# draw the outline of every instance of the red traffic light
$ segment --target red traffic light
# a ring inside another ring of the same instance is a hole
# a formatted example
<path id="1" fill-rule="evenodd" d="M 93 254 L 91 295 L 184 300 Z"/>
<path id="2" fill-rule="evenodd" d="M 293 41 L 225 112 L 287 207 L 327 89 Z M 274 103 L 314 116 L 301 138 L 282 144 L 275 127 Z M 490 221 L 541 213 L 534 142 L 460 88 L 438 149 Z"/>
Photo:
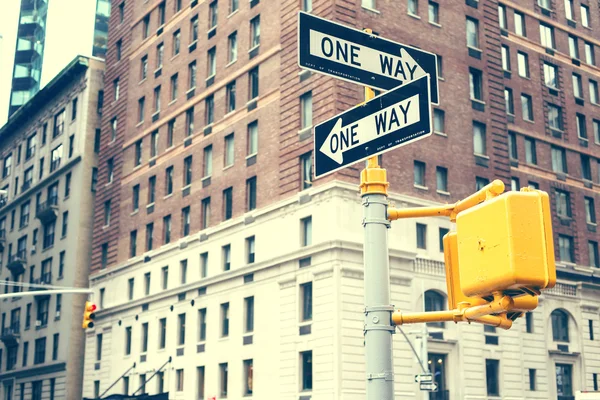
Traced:
<path id="1" fill-rule="evenodd" d="M 94 326 L 95 312 L 97 310 L 97 306 L 93 303 L 89 301 L 86 301 L 83 316 L 82 328 L 84 329 L 89 328 L 93 328 Z"/>

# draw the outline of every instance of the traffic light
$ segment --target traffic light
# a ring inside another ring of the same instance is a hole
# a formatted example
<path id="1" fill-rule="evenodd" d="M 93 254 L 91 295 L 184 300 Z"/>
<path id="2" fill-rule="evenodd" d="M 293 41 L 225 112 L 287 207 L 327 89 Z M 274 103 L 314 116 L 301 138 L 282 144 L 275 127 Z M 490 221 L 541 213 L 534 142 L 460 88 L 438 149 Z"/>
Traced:
<path id="1" fill-rule="evenodd" d="M 82 328 L 85 329 L 94 327 L 95 312 L 97 308 L 97 306 L 91 302 L 90 301 L 86 301 L 83 316 Z"/>
<path id="2" fill-rule="evenodd" d="M 523 190 L 519 192 L 509 192 L 485 201 L 458 214 L 456 220 L 456 247 L 459 265 L 458 272 L 461 290 L 465 297 L 489 297 L 498 292 L 515 297 L 525 294 L 534 295 L 539 294 L 540 290 L 553 287 L 556 281 L 556 276 L 549 201 L 547 193 L 535 190 Z M 456 279 L 456 270 L 451 275 Z"/>

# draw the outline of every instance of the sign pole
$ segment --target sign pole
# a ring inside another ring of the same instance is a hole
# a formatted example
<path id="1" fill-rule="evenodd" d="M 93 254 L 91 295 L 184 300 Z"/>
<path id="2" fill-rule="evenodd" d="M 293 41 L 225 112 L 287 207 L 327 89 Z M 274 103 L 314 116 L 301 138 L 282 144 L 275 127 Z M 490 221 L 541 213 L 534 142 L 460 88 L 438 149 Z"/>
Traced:
<path id="1" fill-rule="evenodd" d="M 393 308 L 390 304 L 390 287 L 388 241 L 387 230 L 390 226 L 390 222 L 387 218 L 387 190 L 388 184 L 385 169 L 380 168 L 376 156 L 368 158 L 367 166 L 361 173 L 361 182 L 360 187 L 362 198 L 364 235 L 364 286 L 365 314 L 364 337 L 366 361 L 366 400 L 394 400 L 394 382 L 392 348 L 392 335 L 395 329 L 391 319 Z M 374 96 L 374 92 L 370 87 L 365 87 L 365 101 L 371 100 Z"/>

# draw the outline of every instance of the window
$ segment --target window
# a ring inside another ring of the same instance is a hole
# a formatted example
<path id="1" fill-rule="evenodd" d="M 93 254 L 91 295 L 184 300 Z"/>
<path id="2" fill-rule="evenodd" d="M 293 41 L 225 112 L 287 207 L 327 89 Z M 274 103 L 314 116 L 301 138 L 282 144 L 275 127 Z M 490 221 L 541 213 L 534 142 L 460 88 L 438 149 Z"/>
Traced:
<path id="1" fill-rule="evenodd" d="M 507 29 L 507 23 L 506 8 L 504 5 L 500 5 L 498 6 L 499 24 L 500 28 L 505 29 Z"/>
<path id="2" fill-rule="evenodd" d="M 55 228 L 55 221 L 52 222 L 47 224 L 43 226 L 44 233 L 43 244 L 43 249 L 46 249 L 54 244 Z"/>
<path id="3" fill-rule="evenodd" d="M 518 159 L 518 151 L 517 147 L 516 134 L 513 132 L 509 132 L 508 135 L 508 139 L 509 157 L 512 159 Z"/>
<path id="4" fill-rule="evenodd" d="M 407 7 L 408 13 L 414 15 L 418 15 L 418 0 L 408 0 L 408 4 Z"/>
<path id="5" fill-rule="evenodd" d="M 102 269 L 106 268 L 108 261 L 108 243 L 103 243 L 101 247 L 101 267 Z"/>
<path id="6" fill-rule="evenodd" d="M 440 133 L 444 133 L 445 131 L 445 112 L 442 110 L 438 109 L 434 109 L 433 114 L 433 119 L 434 131 Z"/>
<path id="7" fill-rule="evenodd" d="M 156 176 L 153 176 L 149 178 L 148 185 L 148 205 L 154 204 L 155 200 L 156 179 Z"/>
<path id="8" fill-rule="evenodd" d="M 574 253 L 573 238 L 569 236 L 559 235 L 559 248 L 560 260 L 566 262 L 573 263 L 575 262 Z"/>
<path id="9" fill-rule="evenodd" d="M 576 98 L 583 98 L 583 91 L 582 80 L 581 76 L 575 73 L 572 74 L 573 93 Z"/>
<path id="10" fill-rule="evenodd" d="M 229 10 L 230 14 L 238 10 L 239 6 L 239 0 L 230 0 L 230 5 Z"/>
<path id="11" fill-rule="evenodd" d="M 237 31 L 229 35 L 228 40 L 228 63 L 232 63 L 236 61 L 237 59 Z"/>
<path id="12" fill-rule="evenodd" d="M 557 189 L 555 193 L 556 199 L 555 197 L 556 205 L 556 212 L 558 216 L 567 218 L 571 218 L 570 196 L 568 192 L 562 191 Z"/>
<path id="13" fill-rule="evenodd" d="M 50 172 L 52 172 L 56 170 L 60 167 L 61 162 L 63 153 L 63 146 L 59 145 L 52 150 L 51 155 L 51 159 Z M 17 186 L 16 184 L 15 189 Z"/>
<path id="14" fill-rule="evenodd" d="M 253 393 L 253 359 L 245 360 L 243 362 L 244 378 L 244 382 L 243 386 L 245 391 L 243 392 L 245 396 L 251 396 Z"/>
<path id="15" fill-rule="evenodd" d="M 163 243 L 166 244 L 170 243 L 171 239 L 171 215 L 166 215 L 168 216 L 163 217 Z"/>
<path id="16" fill-rule="evenodd" d="M 161 91 L 161 87 L 159 84 L 154 90 L 154 113 L 156 113 L 160 112 L 161 106 L 160 97 Z"/>
<path id="17" fill-rule="evenodd" d="M 573 0 L 566 0 L 564 1 L 565 9 L 565 15 L 568 20 L 574 20 L 573 9 Z"/>
<path id="18" fill-rule="evenodd" d="M 443 57 L 439 55 L 436 55 L 437 65 L 437 70 L 438 78 L 443 80 Z"/>
<path id="19" fill-rule="evenodd" d="M 159 349 L 164 349 L 166 345 L 166 336 L 167 322 L 166 318 L 163 318 L 159 320 Z"/>
<path id="20" fill-rule="evenodd" d="M 466 17 L 466 30 L 467 46 L 474 48 L 479 48 L 479 39 L 478 20 L 472 18 Z"/>
<path id="21" fill-rule="evenodd" d="M 557 387 L 557 397 L 559 400 L 566 399 L 570 399 L 574 398 L 573 395 L 572 364 L 558 364 L 558 362 L 555 366 Z"/>
<path id="22" fill-rule="evenodd" d="M 54 117 L 54 125 L 53 138 L 55 138 L 63 134 L 64 130 L 65 118 L 65 111 L 64 109 L 57 113 Z M 117 85 L 117 90 L 115 93 L 115 100 L 119 99 L 118 98 L 118 81 L 120 80 L 116 79 Z"/>
<path id="23" fill-rule="evenodd" d="M 246 238 L 246 245 L 247 263 L 249 264 L 254 263 L 255 259 L 255 238 L 253 235 L 252 237 Z"/>
<path id="24" fill-rule="evenodd" d="M 174 74 L 170 79 L 170 83 L 171 101 L 177 100 L 176 99 L 178 95 L 178 74 Z"/>
<path id="25" fill-rule="evenodd" d="M 515 33 L 519 36 L 525 37 L 526 36 L 526 29 L 525 18 L 524 14 L 515 11 L 514 16 L 515 29 Z"/>
<path id="26" fill-rule="evenodd" d="M 534 165 L 537 165 L 537 161 L 536 144 L 535 140 L 531 138 L 525 138 L 525 155 L 526 163 Z"/>
<path id="27" fill-rule="evenodd" d="M 135 147 L 135 166 L 137 166 L 141 165 L 142 161 L 142 140 L 140 140 L 136 142 Z"/>
<path id="28" fill-rule="evenodd" d="M 448 172 L 447 168 L 438 166 L 436 169 L 436 175 L 437 191 L 445 192 L 446 194 L 448 191 Z"/>
<path id="29" fill-rule="evenodd" d="M 46 339 L 44 336 L 43 338 L 39 338 L 35 340 L 34 364 L 41 364 L 45 362 L 46 344 Z"/>
<path id="30" fill-rule="evenodd" d="M 196 81 L 197 67 L 196 62 L 194 59 L 188 66 L 188 89 L 192 89 L 196 87 Z"/>
<path id="31" fill-rule="evenodd" d="M 233 81 L 226 86 L 226 107 L 227 113 L 234 111 L 236 107 L 236 81 Z"/>
<path id="32" fill-rule="evenodd" d="M 247 142 L 247 155 L 250 156 L 256 154 L 258 149 L 258 121 L 254 121 L 248 125 Z"/>
<path id="33" fill-rule="evenodd" d="M 231 268 L 231 244 L 230 246 L 229 244 L 222 247 L 223 266 L 223 270 L 228 272 Z"/>
<path id="34" fill-rule="evenodd" d="M 569 53 L 572 59 L 579 59 L 579 55 L 578 40 L 577 38 L 571 35 L 568 36 L 569 49 Z"/>
<path id="35" fill-rule="evenodd" d="M 146 80 L 147 76 L 148 58 L 149 57 L 145 56 L 141 58 L 140 75 L 140 81 Z"/>
<path id="36" fill-rule="evenodd" d="M 146 374 L 140 374 L 139 377 L 139 390 L 138 388 L 139 393 L 144 394 L 146 393 Z"/>
<path id="37" fill-rule="evenodd" d="M 174 132 L 175 124 L 176 120 L 175 119 L 168 121 L 167 136 L 167 148 L 171 148 L 173 146 L 174 140 Z"/>
<path id="38" fill-rule="evenodd" d="M 555 66 L 544 62 L 544 68 L 543 66 L 544 73 L 544 77 L 545 85 L 552 88 L 558 88 L 558 68 Z"/>
<path id="39" fill-rule="evenodd" d="M 584 200 L 585 207 L 586 213 L 586 222 L 589 224 L 596 224 L 596 220 L 595 209 L 594 200 L 593 198 L 585 197 Z"/>
<path id="40" fill-rule="evenodd" d="M 12 166 L 12 154 L 10 154 L 4 159 L 3 172 L 2 177 L 5 178 L 9 176 L 11 172 Z"/>
<path id="41" fill-rule="evenodd" d="M 176 372 L 176 391 L 179 392 L 183 391 L 184 379 L 184 370 L 182 369 L 177 369 Z"/>
<path id="42" fill-rule="evenodd" d="M 177 346 L 181 346 L 185 344 L 185 332 L 186 318 L 186 314 L 184 313 L 178 315 L 178 327 Z"/>
<path id="43" fill-rule="evenodd" d="M 587 140 L 587 136 L 586 119 L 584 115 L 577 113 L 576 116 L 576 121 L 577 133 L 579 138 Z"/>
<path id="44" fill-rule="evenodd" d="M 301 391 L 308 391 L 312 390 L 312 351 L 306 351 L 300 353 L 301 369 Z"/>
<path id="45" fill-rule="evenodd" d="M 210 197 L 208 197 L 202 200 L 202 229 L 207 229 L 210 225 L 210 216 L 211 212 L 210 205 Z"/>
<path id="46" fill-rule="evenodd" d="M 165 196 L 171 195 L 173 192 L 173 166 L 169 166 L 165 171 Z"/>
<path id="47" fill-rule="evenodd" d="M 300 96 L 300 106 L 301 126 L 301 130 L 306 129 L 312 127 L 312 92 L 308 92 Z"/>
<path id="48" fill-rule="evenodd" d="M 157 63 L 157 70 L 161 69 L 163 65 L 164 51 L 164 45 L 165 44 L 161 43 L 157 46 L 157 57 L 156 55 Z"/>
<path id="49" fill-rule="evenodd" d="M 504 92 L 505 100 L 505 107 L 507 114 L 514 115 L 514 107 L 513 92 L 511 88 L 505 88 Z"/>
<path id="50" fill-rule="evenodd" d="M 144 39 L 148 38 L 149 34 L 149 27 L 150 17 L 151 16 L 147 15 L 143 18 L 142 33 L 142 38 Z"/>
<path id="51" fill-rule="evenodd" d="M 165 383 L 164 379 L 166 378 L 164 376 L 165 372 L 163 371 L 159 371 L 161 372 L 157 372 L 157 393 L 164 393 Z"/>
<path id="52" fill-rule="evenodd" d="M 517 53 L 518 69 L 518 73 L 520 77 L 529 78 L 530 76 L 528 59 L 528 55 L 525 53 L 519 52 Z"/>
<path id="53" fill-rule="evenodd" d="M 508 46 L 504 45 L 502 45 L 501 50 L 502 62 L 502 66 L 504 71 L 509 71 L 511 70 L 510 61 L 510 50 Z"/>
<path id="54" fill-rule="evenodd" d="M 260 43 L 260 15 L 259 15 L 255 17 L 250 21 L 250 47 L 251 49 L 259 45 Z"/>
<path id="55" fill-rule="evenodd" d="M 519 191 L 520 189 L 520 182 L 518 178 L 514 177 L 512 177 L 511 180 L 511 191 Z"/>
<path id="56" fill-rule="evenodd" d="M 128 299 L 131 300 L 133 299 L 134 295 L 134 282 L 135 284 L 134 278 L 130 278 L 128 281 Z"/>
<path id="57" fill-rule="evenodd" d="M 599 93 L 598 84 L 597 82 L 590 79 L 589 82 L 590 102 L 594 104 L 598 104 L 599 102 Z"/>
<path id="58" fill-rule="evenodd" d="M 198 39 L 198 17 L 196 14 L 190 21 L 190 43 L 195 43 Z"/>
<path id="59" fill-rule="evenodd" d="M 200 272 L 201 278 L 203 278 L 207 277 L 208 269 L 208 252 L 203 252 L 205 253 L 200 254 Z"/>
<path id="60" fill-rule="evenodd" d="M 426 168 L 426 164 L 423 162 L 414 160 L 414 185 L 422 187 L 426 186 L 425 178 Z"/>
<path id="61" fill-rule="evenodd" d="M 180 281 L 181 285 L 185 285 L 187 282 L 187 259 L 185 259 L 180 261 Z"/>
<path id="62" fill-rule="evenodd" d="M 476 190 L 480 190 L 489 184 L 489 179 L 481 177 L 476 177 Z"/>
<path id="63" fill-rule="evenodd" d="M 585 5 L 581 4 L 580 7 L 581 16 L 581 20 L 582 26 L 586 27 L 590 27 L 589 7 Z"/>
<path id="64" fill-rule="evenodd" d="M 600 144 L 600 120 L 593 119 L 593 125 L 594 137 L 595 143 Z M 600 172 L 599 175 L 599 180 L 600 178 Z"/>
<path id="65" fill-rule="evenodd" d="M 180 50 L 181 35 L 180 30 L 177 30 L 177 31 L 173 33 L 173 50 L 172 55 L 175 56 L 179 54 Z"/>
<path id="66" fill-rule="evenodd" d="M 301 246 L 304 247 L 308 246 L 312 244 L 312 217 L 310 216 L 300 220 L 301 228 Z"/>
<path id="67" fill-rule="evenodd" d="M 569 317 L 567 313 L 562 310 L 558 309 L 551 312 L 551 318 L 553 339 L 554 341 L 569 342 Z"/>
<path id="68" fill-rule="evenodd" d="M 303 190 L 312 187 L 312 152 L 310 152 L 300 156 L 301 178 L 301 187 Z"/>
<path id="69" fill-rule="evenodd" d="M 143 97 L 138 100 L 138 123 L 140 123 L 144 121 L 145 115 L 145 109 L 144 111 L 145 105 L 145 97 Z"/>
<path id="70" fill-rule="evenodd" d="M 208 50 L 207 59 L 207 72 L 208 78 L 213 77 L 216 73 L 216 46 Z"/>
<path id="71" fill-rule="evenodd" d="M 534 322 L 533 313 L 531 312 L 527 312 L 525 313 L 526 325 L 526 332 L 529 333 L 533 333 L 534 327 Z"/>
<path id="72" fill-rule="evenodd" d="M 209 4 L 209 30 L 217 26 L 218 18 L 218 3 L 216 0 Z"/>
<path id="73" fill-rule="evenodd" d="M 593 44 L 586 42 L 585 41 L 584 47 L 586 59 L 586 63 L 591 65 L 595 65 L 595 57 L 594 48 Z"/>
<path id="74" fill-rule="evenodd" d="M 500 394 L 499 389 L 500 385 L 499 384 L 499 361 L 497 360 L 486 359 L 486 378 L 487 396 L 499 396 Z"/>
<path id="75" fill-rule="evenodd" d="M 470 81 L 469 79 L 470 85 L 470 96 L 471 100 L 483 101 L 482 78 L 482 72 L 476 69 L 470 68 L 469 73 Z"/>
<path id="76" fill-rule="evenodd" d="M 201 342 L 206 340 L 206 322 L 207 310 L 208 309 L 204 308 L 199 310 L 198 320 L 199 322 L 199 327 L 198 331 L 199 335 L 199 341 Z"/>
<path id="77" fill-rule="evenodd" d="M 220 397 L 223 398 L 227 398 L 228 388 L 228 364 L 226 363 L 221 363 L 220 365 L 219 363 L 220 383 Z"/>
<path id="78" fill-rule="evenodd" d="M 36 149 L 37 141 L 37 137 L 35 133 L 34 134 L 30 136 L 27 138 L 26 149 L 26 160 L 30 159 L 34 154 Z"/>
<path id="79" fill-rule="evenodd" d="M 439 4 L 431 1 L 429 1 L 428 14 L 429 22 L 434 24 L 438 24 L 439 26 Z"/>
<path id="80" fill-rule="evenodd" d="M 113 83 L 114 101 L 118 101 L 119 97 L 120 87 L 119 79 L 118 78 L 113 81 Z M 56 133 L 56 123 L 54 132 Z M 53 137 L 55 137 L 54 135 Z M 61 132 L 62 134 L 62 131 Z"/>
<path id="81" fill-rule="evenodd" d="M 473 130 L 474 152 L 477 155 L 484 155 L 487 153 L 486 138 L 486 130 L 485 125 L 475 122 L 473 124 Z"/>
<path id="82" fill-rule="evenodd" d="M 184 159 L 183 178 L 183 185 L 184 187 L 192 184 L 192 162 L 193 160 L 191 155 Z"/>
<path id="83" fill-rule="evenodd" d="M 449 233 L 449 229 L 439 227 L 439 248 L 440 252 L 443 252 L 444 250 L 443 239 L 445 235 Z"/>
<path id="84" fill-rule="evenodd" d="M 254 296 L 244 298 L 245 311 L 244 332 L 249 333 L 253 332 L 254 326 Z"/>
<path id="85" fill-rule="evenodd" d="M 562 108 L 558 106 L 552 104 L 548 104 L 548 117 L 550 128 L 553 129 L 562 131 L 563 129 Z"/>
<path id="86" fill-rule="evenodd" d="M 523 119 L 528 121 L 532 121 L 534 120 L 533 111 L 533 105 L 531 96 L 530 96 L 526 94 L 521 94 L 521 100 Z"/>
<path id="87" fill-rule="evenodd" d="M 119 23 L 123 23 L 124 17 L 124 1 L 120 3 L 118 7 Z"/>
<path id="88" fill-rule="evenodd" d="M 234 161 L 234 133 L 227 135 L 224 140 L 224 147 L 225 151 L 224 158 L 224 167 L 228 167 L 232 165 L 233 165 Z"/>
<path id="89" fill-rule="evenodd" d="M 420 249 L 426 249 L 427 247 L 427 226 L 423 224 L 418 223 L 416 224 L 416 228 L 417 248 Z"/>
<path id="90" fill-rule="evenodd" d="M 249 100 L 256 99 L 259 95 L 259 71 L 258 67 L 256 67 L 249 71 Z"/>
<path id="91" fill-rule="evenodd" d="M 214 95 L 211 95 L 206 98 L 205 103 L 205 125 L 211 125 L 214 121 Z"/>
<path id="92" fill-rule="evenodd" d="M 24 342 L 23 345 L 23 354 L 22 363 L 23 367 L 25 367 L 27 366 L 28 358 L 29 342 Z M 21 390 L 24 391 L 24 385 L 23 385 Z M 23 396 L 24 398 L 24 393 Z"/>
<path id="93" fill-rule="evenodd" d="M 548 48 L 555 49 L 554 35 L 554 31 L 553 28 L 543 23 L 540 23 L 540 39 L 541 45 Z"/>
<path id="94" fill-rule="evenodd" d="M 223 219 L 224 221 L 228 220 L 232 218 L 232 206 L 233 196 L 232 187 L 228 188 L 223 191 Z"/>
<path id="95" fill-rule="evenodd" d="M 148 324 L 147 322 L 142 324 L 141 339 L 141 353 L 146 353 L 148 349 Z"/>
<path id="96" fill-rule="evenodd" d="M 153 249 L 153 223 L 150 223 L 146 225 L 146 251 L 149 251 Z"/>
<path id="97" fill-rule="evenodd" d="M 229 333 L 229 303 L 224 303 L 220 305 L 221 311 L 221 337 L 228 337 Z"/>
<path id="98" fill-rule="evenodd" d="M 598 268 L 600 268 L 600 261 L 598 249 L 598 243 L 594 241 L 588 241 L 588 249 L 590 266 Z"/>
<path id="99" fill-rule="evenodd" d="M 192 135 L 194 130 L 194 108 L 192 107 L 187 110 L 186 111 L 186 136 L 189 136 L 188 137 Z"/>

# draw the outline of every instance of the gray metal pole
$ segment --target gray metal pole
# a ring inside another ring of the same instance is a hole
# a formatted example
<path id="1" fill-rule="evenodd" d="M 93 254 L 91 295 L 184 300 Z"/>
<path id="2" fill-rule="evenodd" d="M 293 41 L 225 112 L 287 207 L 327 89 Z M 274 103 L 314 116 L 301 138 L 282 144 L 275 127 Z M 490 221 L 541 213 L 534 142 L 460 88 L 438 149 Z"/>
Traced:
<path id="1" fill-rule="evenodd" d="M 394 377 L 393 370 L 392 337 L 394 330 L 391 317 L 393 308 L 390 304 L 390 285 L 388 244 L 387 229 L 391 226 L 387 216 L 387 208 L 388 204 L 386 190 L 385 171 L 378 169 L 377 158 L 369 160 L 369 167 L 364 170 L 361 177 L 362 201 L 364 213 L 363 223 L 365 236 L 364 243 L 364 286 L 365 308 L 365 324 L 364 328 L 366 363 L 366 400 L 394 400 Z M 379 170 L 374 175 L 370 174 L 370 166 Z M 378 187 L 380 190 L 370 190 L 369 180 L 373 181 L 371 187 Z"/>

